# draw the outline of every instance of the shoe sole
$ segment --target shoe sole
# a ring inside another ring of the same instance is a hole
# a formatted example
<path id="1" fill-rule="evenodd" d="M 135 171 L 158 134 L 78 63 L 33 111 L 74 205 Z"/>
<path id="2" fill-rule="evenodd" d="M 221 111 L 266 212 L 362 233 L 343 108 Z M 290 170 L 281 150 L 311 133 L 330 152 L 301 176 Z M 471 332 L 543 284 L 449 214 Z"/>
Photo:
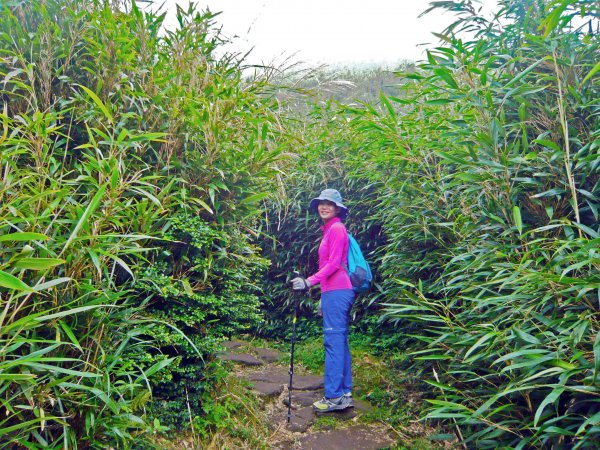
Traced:
<path id="1" fill-rule="evenodd" d="M 327 409 L 320 409 L 316 407 L 313 404 L 313 408 L 315 412 L 324 413 L 338 411 L 346 409 L 351 408 L 354 406 L 352 405 L 338 405 L 331 407 Z"/>

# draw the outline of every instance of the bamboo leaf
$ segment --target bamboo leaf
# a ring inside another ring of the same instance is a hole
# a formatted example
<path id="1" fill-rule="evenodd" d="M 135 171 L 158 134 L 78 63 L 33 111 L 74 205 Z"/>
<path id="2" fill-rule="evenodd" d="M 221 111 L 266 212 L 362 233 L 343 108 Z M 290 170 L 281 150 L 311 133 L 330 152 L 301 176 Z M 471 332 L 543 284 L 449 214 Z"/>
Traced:
<path id="1" fill-rule="evenodd" d="M 7 426 L 0 426 L 0 436 L 2 436 L 23 429 L 32 429 L 36 427 L 39 422 L 45 419 L 40 418 L 33 419 L 13 425 Z M 56 419 L 55 417 L 46 416 L 45 420 Z"/>
<path id="2" fill-rule="evenodd" d="M 528 333 L 520 329 L 515 327 L 513 331 L 519 338 L 528 343 L 537 345 L 541 344 L 541 341 L 535 337 Z"/>
<path id="3" fill-rule="evenodd" d="M 595 426 L 599 424 L 600 424 L 600 411 L 598 411 L 582 423 L 578 430 L 577 429 L 576 435 L 580 435 L 589 425 Z"/>
<path id="4" fill-rule="evenodd" d="M 30 258 L 26 257 L 18 259 L 14 264 L 14 267 L 19 269 L 34 270 L 45 270 L 65 263 L 66 261 L 62 259 L 52 258 Z"/>
<path id="5" fill-rule="evenodd" d="M 100 260 L 97 253 L 92 249 L 87 247 L 87 251 L 97 272 L 100 277 L 102 276 L 102 272 Z"/>
<path id="6" fill-rule="evenodd" d="M 45 235 L 40 233 L 30 232 L 18 232 L 2 235 L 0 235 L 0 242 L 15 241 L 32 241 L 41 240 L 45 241 L 49 240 L 49 237 Z"/>
<path id="7" fill-rule="evenodd" d="M 496 364 L 510 359 L 514 359 L 525 356 L 539 356 L 544 355 L 550 353 L 550 351 L 546 349 L 523 349 L 513 352 L 509 353 L 495 360 L 492 364 Z"/>
<path id="8" fill-rule="evenodd" d="M 108 108 L 96 94 L 91 90 L 85 86 L 81 85 L 75 85 L 82 88 L 94 102 L 100 109 L 103 113 L 105 117 L 109 122 L 110 124 L 114 124 L 114 118 L 110 112 Z"/>
<path id="9" fill-rule="evenodd" d="M 214 214 L 213 210 L 211 209 L 209 205 L 204 202 L 203 200 L 197 198 L 193 198 L 189 200 L 191 201 L 198 204 L 204 208 L 205 210 L 211 214 Z"/>
<path id="10" fill-rule="evenodd" d="M 36 379 L 38 375 L 34 374 L 27 374 L 7 373 L 0 373 L 0 381 L 3 381 L 8 383 L 20 381 L 31 381 Z"/>
<path id="11" fill-rule="evenodd" d="M 448 161 L 464 165 L 472 165 L 472 163 L 462 158 L 447 152 L 439 151 L 434 152 L 439 156 Z"/>
<path id="12" fill-rule="evenodd" d="M 168 142 L 164 139 L 169 134 L 162 132 L 150 132 L 141 134 L 137 135 L 128 137 L 128 142 L 142 142 L 146 141 L 157 142 Z"/>
<path id="13" fill-rule="evenodd" d="M 534 426 L 537 426 L 542 414 L 545 407 L 550 404 L 554 403 L 560 396 L 564 392 L 565 388 L 564 386 L 560 386 L 553 389 L 544 399 L 540 404 L 536 411 L 534 418 Z"/>
<path id="14" fill-rule="evenodd" d="M 158 207 L 162 209 L 162 204 L 161 204 L 160 200 L 150 193 L 143 189 L 134 187 L 133 186 L 132 190 L 146 197 L 151 201 Z"/>
<path id="15" fill-rule="evenodd" d="M 519 81 L 527 75 L 532 71 L 538 66 L 546 61 L 550 60 L 552 56 L 545 56 L 537 61 L 531 65 L 514 77 L 507 83 L 504 86 L 505 89 L 511 86 Z"/>
<path id="16" fill-rule="evenodd" d="M 103 184 L 99 189 L 93 198 L 80 218 L 72 232 L 64 245 L 60 255 L 62 255 L 69 246 L 73 240 L 77 237 L 78 233 L 81 228 L 98 207 L 107 188 L 107 184 Z"/>
<path id="17" fill-rule="evenodd" d="M 447 85 L 454 89 L 458 89 L 458 86 L 451 73 L 448 69 L 444 68 L 437 68 L 439 69 L 434 69 L 434 73 L 440 77 Z"/>
<path id="18" fill-rule="evenodd" d="M 6 272 L 0 270 L 0 287 L 2 287 L 14 290 L 30 292 L 34 290 L 25 283 L 18 278 Z"/>
<path id="19" fill-rule="evenodd" d="M 37 284 L 33 287 L 33 291 L 36 292 L 40 292 L 44 290 L 46 290 L 63 283 L 68 282 L 72 280 L 72 278 L 68 277 L 60 277 L 62 278 L 57 278 L 43 283 Z"/>
<path id="20" fill-rule="evenodd" d="M 457 173 L 455 176 L 459 179 L 466 182 L 479 182 L 483 181 L 483 177 L 481 175 L 470 173 L 465 173 L 467 172 L 463 173 Z"/>
<path id="21" fill-rule="evenodd" d="M 58 385 L 65 388 L 69 388 L 74 391 L 81 391 L 90 392 L 103 401 L 105 405 L 109 407 L 114 414 L 118 413 L 120 409 L 117 403 L 113 400 L 103 391 L 97 388 L 84 385 L 85 384 L 77 384 L 69 382 L 62 382 Z"/>
<path id="22" fill-rule="evenodd" d="M 68 375 L 85 378 L 100 378 L 102 375 L 98 373 L 80 371 L 59 366 L 55 365 L 46 364 L 38 362 L 31 362 L 27 361 L 21 363 L 21 365 L 33 368 L 37 371 L 46 371 L 65 374 Z"/>
<path id="23" fill-rule="evenodd" d="M 600 62 L 598 62 L 583 79 L 580 83 L 580 87 L 582 85 L 590 79 L 599 71 L 600 71 Z"/>
<path id="24" fill-rule="evenodd" d="M 396 113 L 393 107 L 388 98 L 384 95 L 383 91 L 381 92 L 380 93 L 380 100 L 386 108 L 388 112 L 390 117 L 395 121 L 397 120 L 396 115 Z"/>
<path id="25" fill-rule="evenodd" d="M 252 195 L 251 195 L 245 198 L 240 201 L 240 204 L 249 204 L 256 203 L 262 200 L 268 196 L 269 194 L 266 192 L 262 192 Z"/>
<path id="26" fill-rule="evenodd" d="M 544 32 L 543 36 L 546 37 L 554 30 L 555 30 L 561 18 L 562 13 L 564 12 L 571 2 L 568 0 L 563 0 L 562 3 L 552 10 L 552 12 L 544 19 L 540 25 L 539 29 L 544 28 Z"/>
<path id="27" fill-rule="evenodd" d="M 117 264 L 123 268 L 134 280 L 135 276 L 133 272 L 127 263 L 122 259 L 121 258 L 106 251 L 98 249 L 98 253 L 99 253 L 111 259 Z"/>
<path id="28" fill-rule="evenodd" d="M 75 346 L 77 348 L 81 351 L 83 351 L 78 339 L 75 335 L 73 331 L 66 322 L 62 321 L 59 321 L 60 326 L 71 341 Z"/>
<path id="29" fill-rule="evenodd" d="M 556 142 L 545 139 L 536 139 L 532 141 L 545 147 L 549 148 L 558 152 L 562 152 L 562 150 Z"/>
<path id="30" fill-rule="evenodd" d="M 32 320 L 39 322 L 49 321 L 48 320 L 64 317 L 78 314 L 84 312 L 97 309 L 103 307 L 108 307 L 112 305 L 88 305 L 84 306 L 65 310 L 55 313 L 36 317 Z"/>
<path id="31" fill-rule="evenodd" d="M 171 365 L 175 358 L 168 358 L 163 360 L 159 361 L 154 364 L 149 368 L 143 372 L 143 374 L 146 378 L 150 377 L 156 373 Z M 140 379 L 139 377 L 138 380 Z"/>
<path id="32" fill-rule="evenodd" d="M 463 358 L 466 361 L 471 353 L 472 353 L 478 348 L 490 339 L 496 336 L 498 334 L 494 332 L 489 332 L 491 333 L 487 333 L 478 339 L 476 343 L 466 352 Z"/>
<path id="33" fill-rule="evenodd" d="M 521 212 L 519 207 L 515 205 L 514 207 L 513 205 L 513 218 L 518 231 L 519 231 L 520 236 L 522 233 L 523 226 L 521 216 Z"/>

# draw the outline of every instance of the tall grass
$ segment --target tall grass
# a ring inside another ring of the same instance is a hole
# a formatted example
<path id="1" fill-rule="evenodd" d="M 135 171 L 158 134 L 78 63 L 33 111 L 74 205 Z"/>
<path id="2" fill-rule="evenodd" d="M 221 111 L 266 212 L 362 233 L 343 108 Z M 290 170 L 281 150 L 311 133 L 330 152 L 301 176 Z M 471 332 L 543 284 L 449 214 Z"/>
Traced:
<path id="1" fill-rule="evenodd" d="M 213 51 L 223 42 L 214 26 L 213 15 L 190 8 L 178 10 L 179 27 L 159 35 L 163 15 L 145 14 L 132 3 L 51 0 L 43 2 L 3 2 L 0 7 L 0 430 L 0 443 L 18 448 L 87 448 L 130 447 L 134 439 L 142 444 L 144 433 L 192 422 L 206 426 L 207 421 L 193 420 L 209 409 L 211 373 L 207 363 L 219 340 L 258 320 L 256 279 L 265 266 L 249 232 L 256 228 L 261 201 L 270 190 L 279 163 L 281 131 L 261 80 L 242 80 L 241 61 L 229 56 L 216 58 Z M 190 408 L 178 387 L 192 372 L 196 395 Z M 159 406 L 170 401 L 173 411 Z"/>
<path id="2" fill-rule="evenodd" d="M 415 365 L 433 386 L 429 418 L 452 420 L 462 428 L 466 444 L 478 448 L 595 448 L 598 444 L 599 395 L 597 374 L 600 357 L 598 342 L 598 160 L 598 62 L 597 10 L 587 2 L 501 2 L 497 20 L 488 22 L 467 5 L 439 4 L 456 9 L 459 18 L 451 30 L 468 30 L 471 35 L 447 33 L 415 72 L 400 75 L 411 81 L 402 97 L 388 99 L 389 110 L 386 115 L 374 110 L 355 111 L 354 125 L 362 151 L 352 176 L 377 184 L 380 197 L 380 218 L 390 242 L 381 261 L 388 307 L 387 317 L 415 340 Z M 574 26 L 576 15 L 585 26 Z"/>

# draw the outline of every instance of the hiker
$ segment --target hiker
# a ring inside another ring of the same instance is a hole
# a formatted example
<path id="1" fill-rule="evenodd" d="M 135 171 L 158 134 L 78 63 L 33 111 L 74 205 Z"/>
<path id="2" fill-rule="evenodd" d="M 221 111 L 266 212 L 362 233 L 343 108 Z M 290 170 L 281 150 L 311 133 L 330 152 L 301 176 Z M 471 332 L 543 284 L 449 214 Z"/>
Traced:
<path id="1" fill-rule="evenodd" d="M 297 290 L 306 290 L 320 283 L 321 291 L 321 310 L 323 318 L 324 345 L 325 351 L 325 368 L 324 379 L 325 397 L 312 404 L 316 411 L 325 412 L 345 409 L 353 406 L 351 390 L 352 386 L 351 359 L 348 338 L 350 312 L 355 296 L 354 290 L 347 272 L 349 240 L 347 230 L 342 222 L 349 210 L 343 205 L 341 195 L 336 189 L 324 189 L 318 197 L 312 199 L 309 206 L 310 212 L 316 212 L 323 222 L 323 237 L 318 250 L 319 260 L 319 270 L 309 278 L 297 277 L 292 280 L 292 289 Z"/>

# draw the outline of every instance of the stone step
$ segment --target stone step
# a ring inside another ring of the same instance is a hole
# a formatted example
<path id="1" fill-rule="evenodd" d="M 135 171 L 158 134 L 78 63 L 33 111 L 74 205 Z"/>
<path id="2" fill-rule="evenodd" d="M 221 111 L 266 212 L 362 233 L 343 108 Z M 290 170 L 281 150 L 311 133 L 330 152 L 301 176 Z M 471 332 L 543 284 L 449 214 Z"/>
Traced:
<path id="1" fill-rule="evenodd" d="M 223 361 L 230 361 L 244 365 L 249 366 L 259 366 L 264 364 L 264 361 L 257 359 L 254 355 L 243 353 L 239 353 L 225 352 L 216 356 Z"/>
<path id="2" fill-rule="evenodd" d="M 374 450 L 386 449 L 395 442 L 380 429 L 372 427 L 362 426 L 353 426 L 347 428 L 308 434 L 300 438 L 294 448 L 301 450 Z"/>
<path id="3" fill-rule="evenodd" d="M 279 395 L 283 392 L 284 386 L 283 384 L 274 383 L 263 381 L 255 381 L 251 383 L 251 388 L 262 396 L 267 397 L 274 397 Z"/>
<path id="4" fill-rule="evenodd" d="M 290 422 L 286 424 L 287 429 L 292 432 L 305 433 L 308 429 L 315 421 L 316 417 L 311 407 L 304 407 L 296 410 L 292 410 Z M 287 421 L 287 412 L 284 418 L 278 416 L 277 420 L 283 420 Z"/>
<path id="5" fill-rule="evenodd" d="M 247 374 L 247 378 L 251 381 L 264 381 L 274 383 L 280 383 L 285 385 L 289 385 L 289 373 L 287 368 L 269 366 L 268 368 L 255 371 Z M 316 390 L 323 389 L 324 384 L 322 376 L 293 374 L 293 390 Z"/>
<path id="6" fill-rule="evenodd" d="M 226 349 L 231 350 L 245 346 L 251 345 L 248 342 L 237 339 L 231 339 L 233 340 L 228 340 L 221 342 L 221 345 L 226 348 Z"/>
<path id="7" fill-rule="evenodd" d="M 267 363 L 274 363 L 280 361 L 284 355 L 279 351 L 274 349 L 266 348 L 254 348 L 253 350 L 257 357 Z"/>

